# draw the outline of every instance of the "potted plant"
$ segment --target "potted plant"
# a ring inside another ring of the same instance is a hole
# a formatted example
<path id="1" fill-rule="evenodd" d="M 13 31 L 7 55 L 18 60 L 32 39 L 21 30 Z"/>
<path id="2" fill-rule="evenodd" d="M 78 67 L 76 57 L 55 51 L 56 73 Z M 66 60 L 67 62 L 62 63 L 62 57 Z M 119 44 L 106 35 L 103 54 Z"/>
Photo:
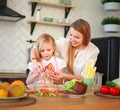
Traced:
<path id="1" fill-rule="evenodd" d="M 120 18 L 112 16 L 111 17 L 107 17 L 103 19 L 101 23 L 103 26 L 105 32 L 119 32 L 120 30 Z"/>
<path id="2" fill-rule="evenodd" d="M 104 9 L 107 10 L 119 10 L 120 8 L 120 0 L 101 0 L 101 2 L 104 6 Z"/>

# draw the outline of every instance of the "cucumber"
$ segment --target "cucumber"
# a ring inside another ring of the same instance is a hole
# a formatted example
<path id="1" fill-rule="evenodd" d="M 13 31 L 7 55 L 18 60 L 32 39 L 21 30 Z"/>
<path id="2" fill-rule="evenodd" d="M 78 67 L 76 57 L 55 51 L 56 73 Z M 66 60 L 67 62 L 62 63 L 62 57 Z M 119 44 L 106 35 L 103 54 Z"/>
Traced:
<path id="1" fill-rule="evenodd" d="M 116 83 L 115 83 L 111 81 L 106 81 L 106 83 L 105 84 L 109 86 L 116 86 Z"/>

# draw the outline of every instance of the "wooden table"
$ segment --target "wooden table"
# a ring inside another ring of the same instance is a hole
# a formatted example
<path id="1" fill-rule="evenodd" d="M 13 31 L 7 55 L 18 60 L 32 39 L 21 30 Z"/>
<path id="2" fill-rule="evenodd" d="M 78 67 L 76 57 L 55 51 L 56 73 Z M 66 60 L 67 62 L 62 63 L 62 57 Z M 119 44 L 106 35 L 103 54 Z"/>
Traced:
<path id="1" fill-rule="evenodd" d="M 36 98 L 37 100 L 38 101 L 34 104 L 26 106 L 17 107 L 1 108 L 0 109 L 1 110 L 106 110 L 104 109 L 111 110 L 120 110 L 120 99 L 114 99 L 103 97 L 98 96 L 94 95 L 91 91 L 91 93 L 87 93 L 86 96 L 79 98 L 69 98 L 68 96 L 64 95 L 62 95 L 62 94 L 56 97 L 37 97 L 33 94 L 29 96 L 31 96 Z"/>

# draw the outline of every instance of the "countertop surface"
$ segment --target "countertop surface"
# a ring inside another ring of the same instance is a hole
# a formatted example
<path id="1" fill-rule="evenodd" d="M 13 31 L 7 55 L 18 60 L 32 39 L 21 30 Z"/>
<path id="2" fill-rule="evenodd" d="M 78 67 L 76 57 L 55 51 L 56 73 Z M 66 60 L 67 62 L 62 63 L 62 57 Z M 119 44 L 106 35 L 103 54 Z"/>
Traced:
<path id="1" fill-rule="evenodd" d="M 104 109 L 113 110 L 120 110 L 120 99 L 115 99 L 104 97 L 97 96 L 92 92 L 87 93 L 85 96 L 78 98 L 70 98 L 65 94 L 61 94 L 56 97 L 39 97 L 34 94 L 30 94 L 28 95 L 37 99 L 37 100 L 35 104 L 29 105 L 18 107 L 10 107 L 0 108 L 0 110 L 106 110 Z"/>
<path id="2" fill-rule="evenodd" d="M 25 73 L 0 73 L 0 78 L 26 78 L 27 76 L 27 74 Z"/>

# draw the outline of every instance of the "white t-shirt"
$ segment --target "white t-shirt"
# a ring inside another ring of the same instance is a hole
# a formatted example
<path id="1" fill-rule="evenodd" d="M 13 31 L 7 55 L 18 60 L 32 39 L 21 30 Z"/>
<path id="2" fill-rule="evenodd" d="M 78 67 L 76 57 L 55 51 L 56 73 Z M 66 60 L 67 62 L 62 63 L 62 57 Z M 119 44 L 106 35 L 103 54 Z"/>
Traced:
<path id="1" fill-rule="evenodd" d="M 75 58 L 73 63 L 74 67 L 73 66 L 74 70 L 74 74 L 76 75 L 80 75 L 84 77 L 85 69 L 86 64 L 90 65 L 89 64 L 92 62 L 90 61 L 94 59 L 95 63 L 96 62 L 98 54 L 99 54 L 99 50 L 91 41 L 88 46 L 83 50 L 75 50 L 78 52 Z M 67 62 L 68 56 L 67 58 L 68 54 L 68 45 L 70 41 L 69 38 L 61 38 L 57 40 L 56 39 L 57 50 L 59 54 L 60 52 L 60 57 L 61 55 L 66 62 Z"/>

